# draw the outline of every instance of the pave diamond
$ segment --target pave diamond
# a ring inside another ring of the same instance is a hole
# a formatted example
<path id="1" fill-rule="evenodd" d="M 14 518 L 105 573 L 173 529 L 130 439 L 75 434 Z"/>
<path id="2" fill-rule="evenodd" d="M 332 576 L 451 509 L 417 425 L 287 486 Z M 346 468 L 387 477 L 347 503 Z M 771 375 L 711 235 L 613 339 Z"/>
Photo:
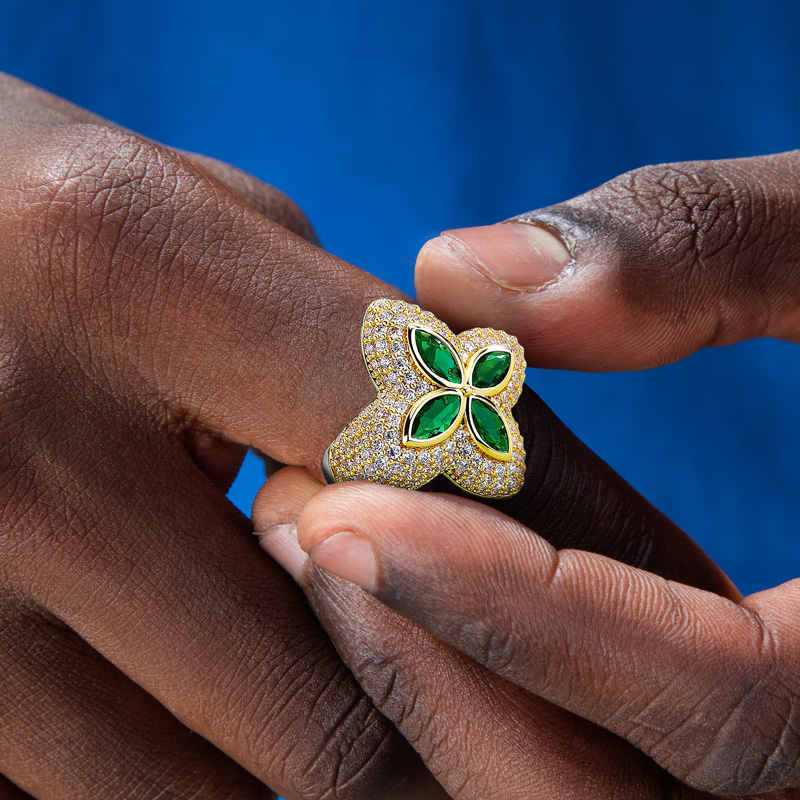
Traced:
<path id="1" fill-rule="evenodd" d="M 457 336 L 431 314 L 398 300 L 382 300 L 372 304 L 367 311 L 362 328 L 362 347 L 367 367 L 378 392 L 378 398 L 365 408 L 344 430 L 328 449 L 328 466 L 333 480 L 372 480 L 412 489 L 419 487 L 441 472 L 467 491 L 483 496 L 504 497 L 514 494 L 521 487 L 525 472 L 524 444 L 510 412 L 523 386 L 525 364 L 523 351 L 514 338 L 502 332 L 476 328 Z M 455 419 L 445 431 L 437 433 L 452 417 L 452 408 L 445 415 L 443 405 L 457 406 Z M 418 434 L 430 434 L 428 439 L 414 440 L 411 436 L 412 426 Z M 427 407 L 439 395 L 456 397 Z M 493 448 L 503 446 L 503 432 L 508 440 L 506 454 Z M 461 425 L 461 415 L 471 407 L 473 411 Z M 427 334 L 417 341 L 417 330 Z M 487 411 L 477 405 L 484 400 Z M 493 412 L 501 419 L 502 431 Z"/>

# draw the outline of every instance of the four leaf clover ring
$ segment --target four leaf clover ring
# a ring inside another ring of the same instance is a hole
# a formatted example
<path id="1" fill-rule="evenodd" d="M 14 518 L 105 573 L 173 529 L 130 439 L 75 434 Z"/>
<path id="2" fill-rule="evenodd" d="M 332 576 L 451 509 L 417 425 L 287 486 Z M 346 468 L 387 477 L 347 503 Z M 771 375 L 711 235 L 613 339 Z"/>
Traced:
<path id="1" fill-rule="evenodd" d="M 475 328 L 457 336 L 431 313 L 399 300 L 378 299 L 366 311 L 361 332 L 362 354 L 378 396 L 332 442 L 323 458 L 323 470 L 329 483 L 351 480 L 369 480 L 415 490 L 442 473 L 465 491 L 483 497 L 510 497 L 522 487 L 525 469 L 525 451 L 520 431 L 511 411 L 522 390 L 526 366 L 522 349 L 514 336 L 488 328 Z"/>

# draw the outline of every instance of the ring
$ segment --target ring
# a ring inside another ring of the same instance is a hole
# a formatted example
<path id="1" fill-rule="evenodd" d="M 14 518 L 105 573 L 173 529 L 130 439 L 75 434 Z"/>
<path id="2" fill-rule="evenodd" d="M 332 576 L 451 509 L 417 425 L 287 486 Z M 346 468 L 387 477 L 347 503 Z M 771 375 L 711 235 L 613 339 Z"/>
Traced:
<path id="1" fill-rule="evenodd" d="M 466 492 L 485 498 L 510 497 L 520 490 L 525 477 L 525 453 L 523 439 L 511 411 L 523 388 L 526 364 L 518 339 L 504 332 L 488 328 L 475 328 L 456 335 L 431 313 L 399 300 L 379 299 L 368 306 L 361 328 L 361 345 L 364 362 L 379 396 L 352 420 L 326 450 L 322 466 L 328 483 L 363 479 L 408 489 L 418 489 L 441 473 Z"/>

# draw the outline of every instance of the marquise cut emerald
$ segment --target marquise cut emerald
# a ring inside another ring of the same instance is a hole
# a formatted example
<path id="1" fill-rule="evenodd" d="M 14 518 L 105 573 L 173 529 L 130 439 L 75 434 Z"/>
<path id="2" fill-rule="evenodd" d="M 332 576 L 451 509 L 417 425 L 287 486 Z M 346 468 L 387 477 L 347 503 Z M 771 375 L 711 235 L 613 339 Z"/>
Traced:
<path id="1" fill-rule="evenodd" d="M 480 389 L 489 389 L 500 385 L 506 377 L 511 367 L 511 355 L 509 351 L 496 350 L 484 353 L 478 357 L 473 368 L 470 381 L 473 387 Z"/>
<path id="2" fill-rule="evenodd" d="M 451 384 L 459 384 L 462 380 L 462 372 L 458 357 L 444 339 L 434 333 L 420 329 L 414 329 L 413 333 L 415 348 L 428 371 Z"/>
<path id="3" fill-rule="evenodd" d="M 491 403 L 480 396 L 474 395 L 470 397 L 469 410 L 471 425 L 479 440 L 493 450 L 504 455 L 509 453 L 509 437 L 504 421 Z"/>
<path id="4" fill-rule="evenodd" d="M 446 432 L 457 420 L 461 406 L 461 396 L 457 393 L 437 393 L 420 406 L 411 421 L 409 433 L 412 440 L 424 440 L 431 439 Z"/>

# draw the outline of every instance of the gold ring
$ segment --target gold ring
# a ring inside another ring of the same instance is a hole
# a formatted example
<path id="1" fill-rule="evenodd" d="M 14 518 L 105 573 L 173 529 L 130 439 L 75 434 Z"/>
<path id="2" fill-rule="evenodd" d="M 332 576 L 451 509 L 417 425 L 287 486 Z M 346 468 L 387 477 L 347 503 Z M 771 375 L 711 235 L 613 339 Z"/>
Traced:
<path id="1" fill-rule="evenodd" d="M 488 328 L 475 328 L 456 335 L 431 313 L 399 300 L 379 299 L 369 305 L 360 330 L 363 360 L 379 396 L 353 419 L 326 450 L 322 467 L 328 483 L 356 480 L 368 480 L 408 489 L 417 489 L 441 473 L 470 494 L 490 498 L 510 497 L 520 490 L 524 479 L 525 455 L 523 439 L 511 411 L 523 388 L 526 364 L 518 339 L 504 332 Z"/>

